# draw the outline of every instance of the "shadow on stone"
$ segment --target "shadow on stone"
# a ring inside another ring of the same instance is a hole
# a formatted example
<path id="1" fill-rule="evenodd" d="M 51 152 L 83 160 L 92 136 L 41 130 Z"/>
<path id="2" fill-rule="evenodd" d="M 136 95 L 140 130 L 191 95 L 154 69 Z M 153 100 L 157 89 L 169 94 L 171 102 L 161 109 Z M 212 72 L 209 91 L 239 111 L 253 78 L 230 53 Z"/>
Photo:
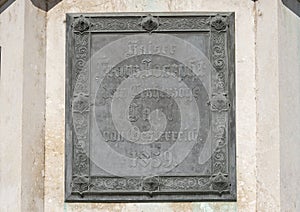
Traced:
<path id="1" fill-rule="evenodd" d="M 14 2 L 17 0 L 0 0 L 0 14 Z"/>
<path id="2" fill-rule="evenodd" d="M 300 0 L 282 0 L 283 4 L 292 11 L 299 17 L 300 17 Z"/>
<path id="3" fill-rule="evenodd" d="M 45 11 L 48 12 L 50 10 L 60 2 L 63 0 L 31 0 L 33 4 L 34 5 L 40 9 Z"/>

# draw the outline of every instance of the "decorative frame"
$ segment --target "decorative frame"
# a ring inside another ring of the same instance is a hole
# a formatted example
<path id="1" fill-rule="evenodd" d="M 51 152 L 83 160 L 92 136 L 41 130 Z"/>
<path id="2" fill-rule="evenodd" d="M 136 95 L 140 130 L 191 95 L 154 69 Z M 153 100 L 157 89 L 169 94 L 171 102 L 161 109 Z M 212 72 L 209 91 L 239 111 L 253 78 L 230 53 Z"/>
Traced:
<path id="1" fill-rule="evenodd" d="M 155 201 L 236 201 L 236 163 L 235 112 L 235 68 L 234 13 L 114 13 L 112 14 L 67 14 L 66 53 L 66 132 L 65 137 L 66 141 L 65 180 L 65 201 L 70 202 L 135 202 L 140 201 L 144 202 Z M 213 164 L 211 175 L 201 176 L 172 176 L 138 177 L 98 177 L 90 176 L 89 145 L 89 119 L 90 107 L 89 103 L 90 91 L 90 70 L 84 66 L 90 57 L 90 41 L 92 33 L 119 33 L 121 32 L 144 33 L 200 32 L 210 34 L 210 61 L 215 70 L 211 75 L 211 81 L 212 89 L 209 102 L 212 120 L 211 129 L 211 138 L 216 147 L 212 157 Z M 80 92 L 75 88 L 75 86 L 80 86 Z M 75 123 L 80 120 L 80 124 Z"/>

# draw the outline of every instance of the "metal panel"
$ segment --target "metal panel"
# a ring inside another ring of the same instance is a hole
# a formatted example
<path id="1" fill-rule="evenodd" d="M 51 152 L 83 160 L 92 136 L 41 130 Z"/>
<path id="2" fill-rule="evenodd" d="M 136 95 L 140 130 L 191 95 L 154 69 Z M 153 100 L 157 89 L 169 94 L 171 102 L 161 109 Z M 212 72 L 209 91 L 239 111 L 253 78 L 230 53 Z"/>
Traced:
<path id="1" fill-rule="evenodd" d="M 66 201 L 86 202 L 187 201 L 236 201 L 235 113 L 235 80 L 234 13 L 115 13 L 113 14 L 67 14 L 66 95 L 66 162 L 65 197 Z"/>
<path id="2" fill-rule="evenodd" d="M 5 4 L 8 0 L 0 0 L 0 7 Z"/>

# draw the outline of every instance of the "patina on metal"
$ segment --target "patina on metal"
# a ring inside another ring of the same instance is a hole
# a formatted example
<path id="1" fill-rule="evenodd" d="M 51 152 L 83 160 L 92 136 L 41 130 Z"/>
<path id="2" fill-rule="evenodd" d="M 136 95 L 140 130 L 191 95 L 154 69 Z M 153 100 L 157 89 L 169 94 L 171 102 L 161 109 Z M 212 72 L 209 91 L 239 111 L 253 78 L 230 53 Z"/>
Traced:
<path id="1" fill-rule="evenodd" d="M 299 17 L 300 17 L 300 0 L 282 0 L 282 3 L 290 10 Z"/>
<path id="2" fill-rule="evenodd" d="M 0 0 L 0 14 L 9 7 L 12 3 L 16 1 L 17 0 Z"/>
<path id="3" fill-rule="evenodd" d="M 69 202 L 113 202 L 186 201 L 236 201 L 235 106 L 235 65 L 234 32 L 234 13 L 118 13 L 116 14 L 67 14 L 66 93 L 66 159 L 65 200 Z"/>
<path id="4" fill-rule="evenodd" d="M 63 1 L 61 0 L 31 0 L 32 4 L 38 8 L 42 10 L 47 12 L 57 5 L 59 3 Z"/>

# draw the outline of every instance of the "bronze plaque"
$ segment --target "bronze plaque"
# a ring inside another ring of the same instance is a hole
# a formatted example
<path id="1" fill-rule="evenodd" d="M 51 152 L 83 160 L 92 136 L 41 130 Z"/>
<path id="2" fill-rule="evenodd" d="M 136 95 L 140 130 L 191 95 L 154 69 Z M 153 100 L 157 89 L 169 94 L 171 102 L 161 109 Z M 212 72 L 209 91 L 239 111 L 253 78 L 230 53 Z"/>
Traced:
<path id="1" fill-rule="evenodd" d="M 66 201 L 126 202 L 131 201 L 194 201 L 221 200 L 232 201 L 236 199 L 235 130 L 235 83 L 234 36 L 234 13 L 125 13 L 120 14 L 67 14 L 66 118 Z"/>

